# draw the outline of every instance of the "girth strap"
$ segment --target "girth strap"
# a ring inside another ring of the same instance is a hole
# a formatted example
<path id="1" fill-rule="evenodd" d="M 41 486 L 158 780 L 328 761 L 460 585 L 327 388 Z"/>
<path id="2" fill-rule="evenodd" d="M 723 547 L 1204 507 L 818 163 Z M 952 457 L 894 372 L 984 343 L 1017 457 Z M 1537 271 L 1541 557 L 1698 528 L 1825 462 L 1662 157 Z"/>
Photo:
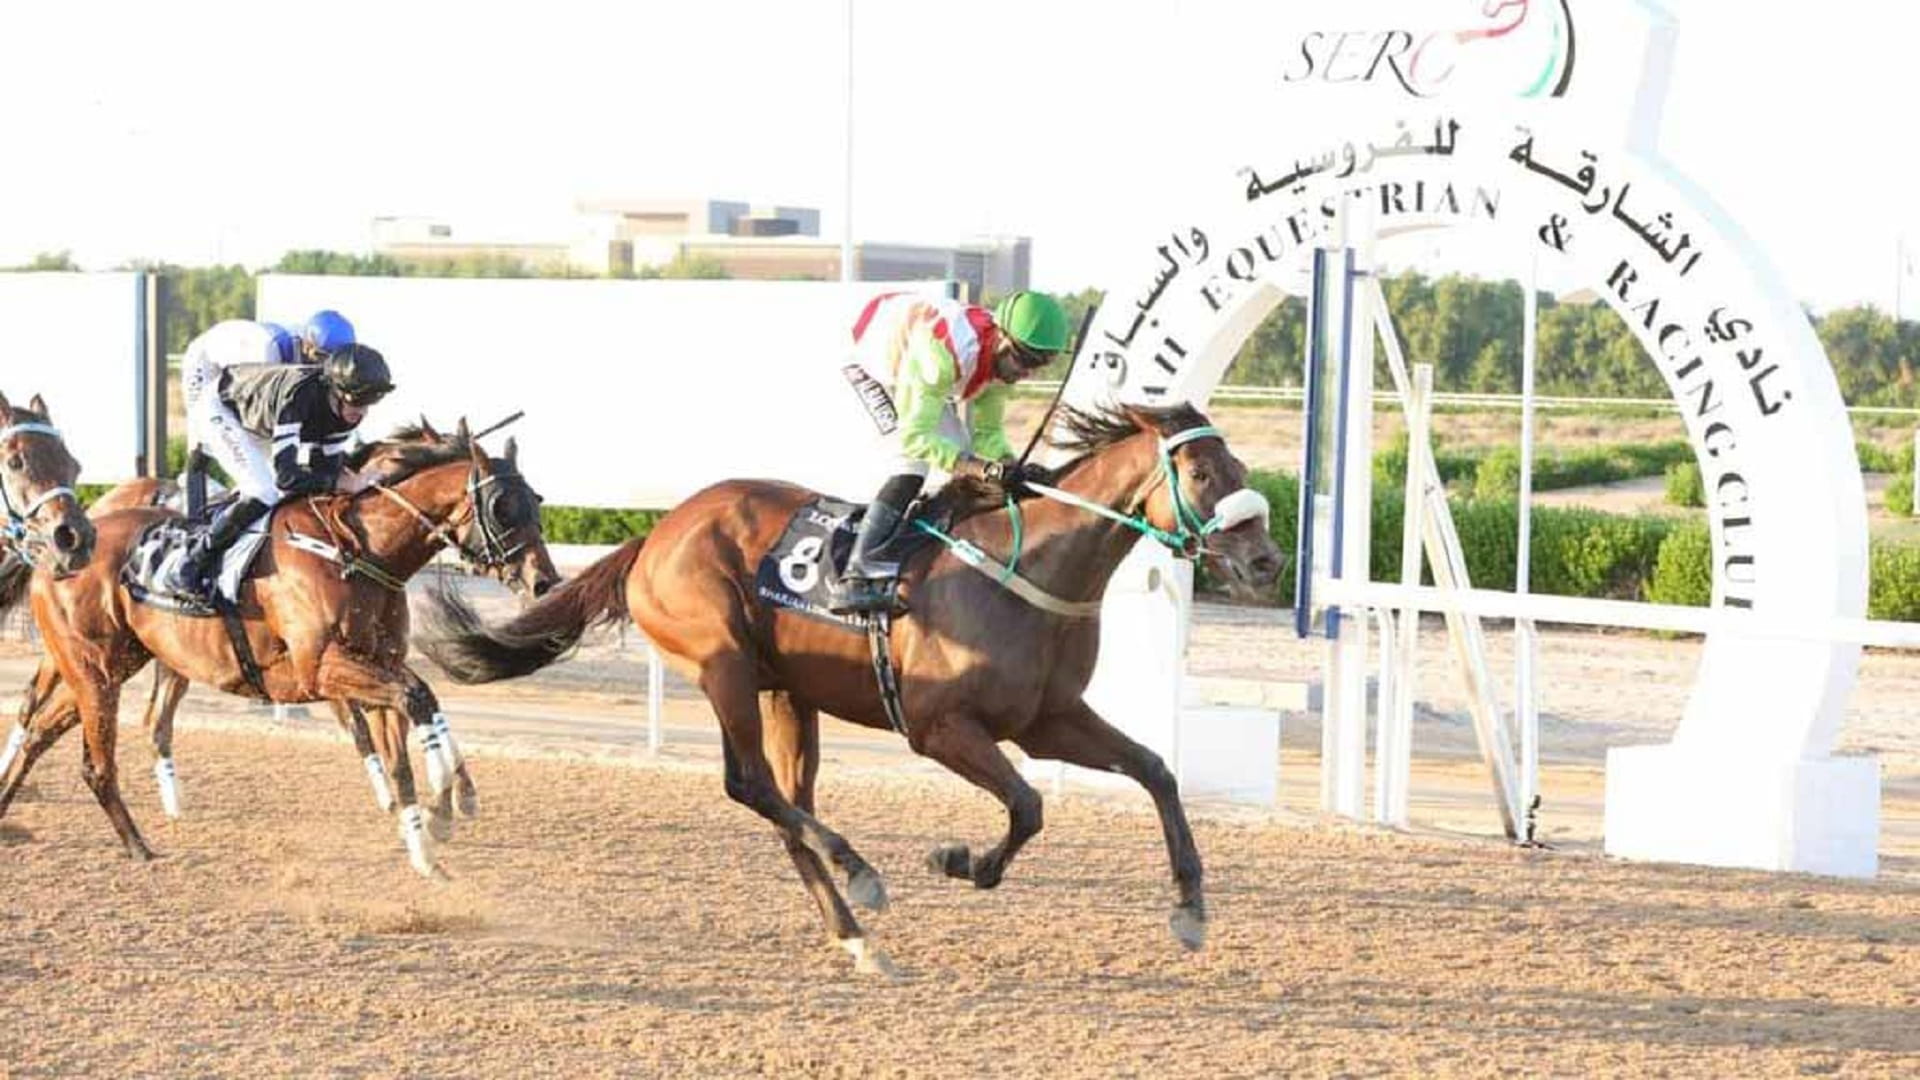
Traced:
<path id="1" fill-rule="evenodd" d="M 213 602 L 220 615 L 234 649 L 235 655 L 243 676 L 253 691 L 256 699 L 264 702 L 272 700 L 265 688 L 263 674 L 255 657 L 237 606 L 216 593 Z"/>
<path id="2" fill-rule="evenodd" d="M 867 619 L 868 635 L 872 660 L 884 710 L 892 729 L 903 736 L 907 734 L 897 675 L 892 661 L 890 643 L 891 614 L 883 611 L 870 614 Z"/>

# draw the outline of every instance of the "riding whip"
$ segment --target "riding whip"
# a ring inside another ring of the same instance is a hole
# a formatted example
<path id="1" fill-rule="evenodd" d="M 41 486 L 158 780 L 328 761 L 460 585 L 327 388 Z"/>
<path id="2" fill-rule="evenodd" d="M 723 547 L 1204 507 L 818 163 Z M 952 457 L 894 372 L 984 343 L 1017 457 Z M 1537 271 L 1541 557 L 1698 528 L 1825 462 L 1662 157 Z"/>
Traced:
<path id="1" fill-rule="evenodd" d="M 1069 365 L 1050 404 L 1017 462 L 1024 465 L 1046 431 L 1073 374 L 1079 352 L 1100 305 L 1096 302 L 1088 307 L 1084 313 L 1078 331 L 1073 339 L 1069 353 Z"/>

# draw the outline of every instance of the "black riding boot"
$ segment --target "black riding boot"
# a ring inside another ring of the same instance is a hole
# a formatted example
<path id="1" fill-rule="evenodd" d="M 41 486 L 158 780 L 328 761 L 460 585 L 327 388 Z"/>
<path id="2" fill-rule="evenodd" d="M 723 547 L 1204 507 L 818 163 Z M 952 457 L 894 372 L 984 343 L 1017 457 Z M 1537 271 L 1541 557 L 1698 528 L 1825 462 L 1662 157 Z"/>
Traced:
<path id="1" fill-rule="evenodd" d="M 182 562 L 180 574 L 180 589 L 200 597 L 210 597 L 222 553 L 251 526 L 271 509 L 266 503 L 242 495 L 237 497 L 218 512 L 205 532 L 196 537 Z"/>
<path id="2" fill-rule="evenodd" d="M 904 473 L 890 478 L 867 509 L 844 571 L 830 591 L 829 609 L 836 614 L 866 613 L 892 610 L 896 605 L 896 581 L 899 570 L 897 562 L 881 562 L 876 555 L 893 537 L 905 516 L 909 506 L 924 484 L 924 477 Z"/>

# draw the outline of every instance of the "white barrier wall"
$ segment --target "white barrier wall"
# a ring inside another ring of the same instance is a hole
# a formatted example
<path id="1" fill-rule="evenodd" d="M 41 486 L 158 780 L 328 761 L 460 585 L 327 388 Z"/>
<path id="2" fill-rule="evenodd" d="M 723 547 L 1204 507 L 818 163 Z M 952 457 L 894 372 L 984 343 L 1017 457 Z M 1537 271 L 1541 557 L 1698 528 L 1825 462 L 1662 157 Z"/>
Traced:
<path id="1" fill-rule="evenodd" d="M 1114 572 L 1102 602 L 1099 664 L 1082 698 L 1108 722 L 1161 757 L 1175 775 L 1183 797 L 1216 799 L 1272 807 L 1278 794 L 1279 711 L 1255 706 L 1220 706 L 1189 700 L 1185 664 L 1193 594 L 1193 564 L 1176 559 L 1157 542 L 1142 540 Z M 1091 787 L 1138 791 L 1138 784 L 1127 776 L 1028 758 L 1022 772 L 1031 781 L 1069 781 Z"/>
<path id="2" fill-rule="evenodd" d="M 478 428 L 523 408 L 527 415 L 509 430 L 519 441 L 522 465 L 535 487 L 553 504 L 668 508 L 707 484 L 729 477 L 775 477 L 863 500 L 874 429 L 839 371 L 858 309 L 875 294 L 908 290 L 943 295 L 944 283 L 874 283 L 378 278 L 265 274 L 259 278 L 258 316 L 296 326 L 316 309 L 335 308 L 354 323 L 360 340 L 386 355 L 399 388 L 373 411 L 364 428 L 372 436 L 422 415 L 447 428 L 462 414 Z"/>
<path id="3" fill-rule="evenodd" d="M 114 483 L 135 476 L 141 435 L 144 275 L 137 273 L 47 273 L 0 273 L 0 324 L 5 336 L 5 358 L 0 360 L 0 391 L 22 406 L 36 393 L 42 395 L 71 452 L 81 464 L 83 482 Z"/>

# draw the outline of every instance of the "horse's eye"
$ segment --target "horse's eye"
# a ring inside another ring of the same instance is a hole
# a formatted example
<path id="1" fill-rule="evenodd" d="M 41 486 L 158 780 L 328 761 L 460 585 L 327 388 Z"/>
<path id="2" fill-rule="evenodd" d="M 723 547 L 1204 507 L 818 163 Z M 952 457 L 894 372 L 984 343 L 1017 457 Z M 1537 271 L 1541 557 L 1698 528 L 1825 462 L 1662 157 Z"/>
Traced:
<path id="1" fill-rule="evenodd" d="M 24 466 L 24 461 L 22 456 L 18 454 L 13 454 L 8 457 L 7 462 L 7 468 L 13 471 L 20 471 Z"/>

